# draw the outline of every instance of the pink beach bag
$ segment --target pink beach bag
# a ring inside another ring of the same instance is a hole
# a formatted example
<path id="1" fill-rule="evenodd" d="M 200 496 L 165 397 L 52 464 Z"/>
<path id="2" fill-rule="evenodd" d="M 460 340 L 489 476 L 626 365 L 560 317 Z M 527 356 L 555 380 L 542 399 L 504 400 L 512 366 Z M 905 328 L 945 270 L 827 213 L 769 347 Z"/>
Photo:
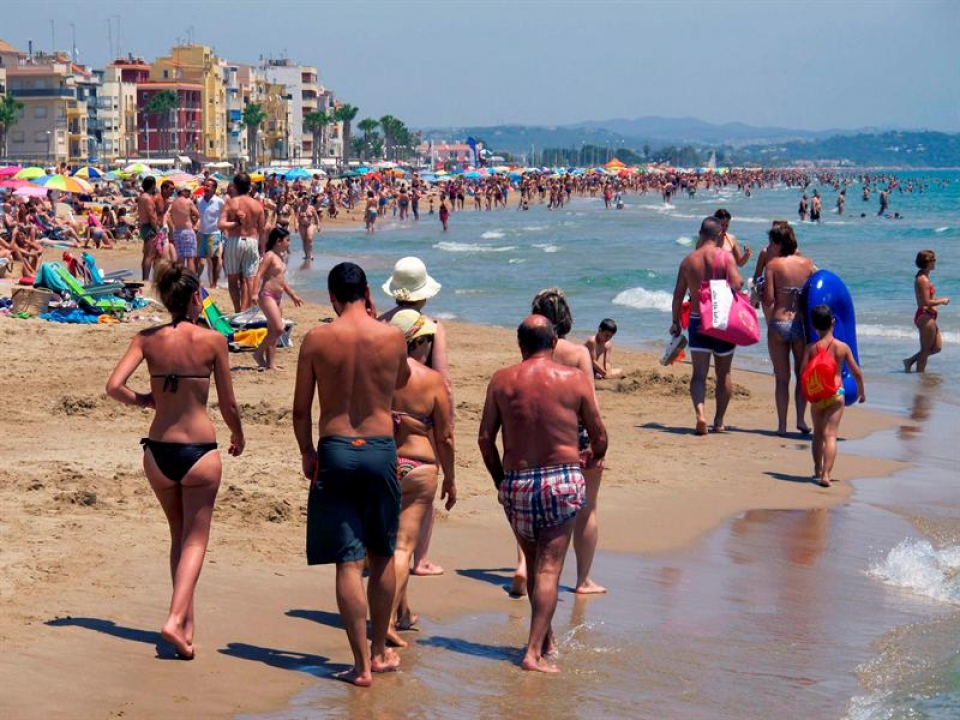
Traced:
<path id="1" fill-rule="evenodd" d="M 709 336 L 740 346 L 748 346 L 758 343 L 760 339 L 760 330 L 756 311 L 745 293 L 733 291 L 726 277 L 726 267 L 731 255 L 723 250 L 719 250 L 714 259 L 714 279 L 702 281 L 699 291 L 699 303 L 701 318 L 701 332 Z M 719 272 L 722 267 L 723 276 L 719 278 Z"/>

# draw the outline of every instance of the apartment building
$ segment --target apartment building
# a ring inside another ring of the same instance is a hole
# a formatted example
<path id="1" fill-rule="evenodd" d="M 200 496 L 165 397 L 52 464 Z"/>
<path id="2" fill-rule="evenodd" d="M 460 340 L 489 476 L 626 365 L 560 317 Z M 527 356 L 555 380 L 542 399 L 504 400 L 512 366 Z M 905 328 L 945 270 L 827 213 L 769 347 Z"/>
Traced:
<path id="1" fill-rule="evenodd" d="M 216 56 L 210 47 L 198 44 L 188 43 L 172 47 L 170 56 L 157 58 L 150 68 L 150 83 L 168 83 L 194 85 L 200 85 L 202 111 L 200 119 L 201 141 L 195 150 L 189 151 L 195 160 L 222 160 L 227 158 L 228 152 L 227 102 L 228 64 Z"/>
<path id="2" fill-rule="evenodd" d="M 136 96 L 138 139 L 138 154 L 148 158 L 182 156 L 192 160 L 201 156 L 204 139 L 202 127 L 203 109 L 203 86 L 195 83 L 177 82 L 150 82 L 137 85 Z M 159 111 L 151 104 L 157 94 L 171 92 L 176 95 L 176 103 L 164 111 Z"/>
<path id="3" fill-rule="evenodd" d="M 18 121 L 7 132 L 7 156 L 13 160 L 27 162 L 80 164 L 88 160 L 87 133 L 87 106 L 78 93 L 78 81 L 83 81 L 88 75 L 84 69 L 72 63 L 67 53 L 33 54 L 26 55 L 5 42 L 0 47 L 0 59 L 6 75 L 6 91 L 18 99 L 23 105 Z"/>

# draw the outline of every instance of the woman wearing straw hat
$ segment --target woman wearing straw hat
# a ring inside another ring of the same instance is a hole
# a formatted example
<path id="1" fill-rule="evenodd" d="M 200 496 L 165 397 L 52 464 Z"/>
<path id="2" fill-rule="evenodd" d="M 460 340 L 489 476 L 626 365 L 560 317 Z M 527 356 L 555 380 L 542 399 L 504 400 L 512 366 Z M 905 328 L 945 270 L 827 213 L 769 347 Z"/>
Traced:
<path id="1" fill-rule="evenodd" d="M 418 258 L 410 256 L 398 259 L 391 276 L 382 286 L 383 292 L 395 299 L 396 307 L 379 316 L 381 321 L 390 322 L 395 314 L 405 309 L 412 309 L 421 312 L 428 299 L 437 295 L 441 288 L 440 284 L 428 274 L 424 262 Z M 431 350 L 424 363 L 428 367 L 440 373 L 446 384 L 449 396 L 452 418 L 453 398 L 449 372 L 448 355 L 444 326 L 433 318 L 429 318 L 436 326 Z M 414 567 L 412 571 L 414 575 L 424 576 L 444 574 L 443 568 L 429 561 L 426 557 L 432 533 L 434 516 L 431 511 L 426 516 L 421 526 L 421 532 L 414 554 Z"/>

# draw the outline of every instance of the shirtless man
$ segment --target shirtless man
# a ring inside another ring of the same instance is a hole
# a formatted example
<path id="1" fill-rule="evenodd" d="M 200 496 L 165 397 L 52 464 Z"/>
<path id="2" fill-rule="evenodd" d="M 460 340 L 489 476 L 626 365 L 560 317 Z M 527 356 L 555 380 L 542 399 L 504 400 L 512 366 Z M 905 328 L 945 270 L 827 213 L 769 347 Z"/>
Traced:
<path id="1" fill-rule="evenodd" d="M 178 258 L 185 266 L 196 273 L 198 269 L 197 246 L 197 237 L 196 233 L 200 217 L 199 212 L 192 199 L 190 188 L 184 185 L 178 189 L 177 197 L 171 204 L 167 217 L 167 223 Z"/>
<path id="2" fill-rule="evenodd" d="M 531 604 L 531 619 L 528 643 L 520 666 L 526 671 L 559 672 L 558 668 L 547 659 L 557 650 L 551 625 L 557 602 L 560 576 L 577 513 L 586 500 L 578 446 L 578 423 L 584 424 L 591 438 L 591 453 L 587 467 L 601 467 L 607 448 L 607 437 L 587 374 L 558 363 L 552 358 L 557 338 L 549 319 L 533 315 L 526 318 L 517 329 L 522 362 L 495 373 L 488 387 L 479 435 L 479 448 L 529 568 L 527 588 Z M 495 441 L 502 428 L 503 458 Z"/>
<path id="3" fill-rule="evenodd" d="M 714 213 L 713 217 L 719 220 L 721 224 L 723 236 L 722 245 L 723 249 L 731 252 L 738 266 L 743 268 L 753 254 L 749 246 L 745 245 L 741 248 L 735 235 L 728 231 L 732 216 L 725 208 L 720 208 Z"/>
<path id="4" fill-rule="evenodd" d="M 155 239 L 160 229 L 160 217 L 157 212 L 156 197 L 156 178 L 147 175 L 142 182 L 142 191 L 137 199 L 137 220 L 139 227 L 139 233 L 142 244 L 142 281 L 148 281 L 156 258 L 156 248 Z"/>
<path id="5" fill-rule="evenodd" d="M 293 410 L 294 431 L 301 452 L 303 475 L 311 482 L 307 510 L 307 557 L 309 565 L 336 563 L 336 599 L 354 658 L 354 666 L 341 677 L 357 686 L 370 686 L 373 672 L 396 670 L 400 657 L 385 645 L 396 585 L 394 554 L 401 504 L 391 409 L 394 391 L 405 384 L 410 376 L 405 338 L 397 328 L 377 321 L 365 274 L 357 265 L 347 262 L 336 265 L 327 276 L 330 300 L 338 317 L 332 323 L 314 328 L 304 337 L 298 359 Z M 372 624 L 372 645 L 366 646 L 368 603 L 361 584 L 365 557 L 369 564 L 369 607 Z M 313 446 L 312 408 L 315 394 L 320 395 L 319 446 Z"/>
<path id="6" fill-rule="evenodd" d="M 586 486 L 586 503 L 577 517 L 573 538 L 573 542 L 577 563 L 577 578 L 574 591 L 579 594 L 600 594 L 606 592 L 606 588 L 593 581 L 589 576 L 599 539 L 597 508 L 599 490 L 602 478 L 602 467 L 588 467 L 590 440 L 587 429 L 581 425 L 578 429 L 578 443 Z M 558 338 L 553 353 L 553 360 L 565 366 L 579 369 L 587 378 L 592 392 L 594 388 L 593 361 L 587 348 L 583 345 L 569 341 L 566 337 L 572 329 L 573 318 L 565 296 L 560 288 L 548 288 L 539 292 L 532 302 L 531 313 L 545 317 L 550 321 Z M 513 595 L 523 594 L 523 587 L 527 574 L 524 558 L 521 552 L 511 591 Z"/>
<path id="7" fill-rule="evenodd" d="M 682 305 L 688 292 L 693 300 L 695 312 L 691 312 L 688 331 L 693 370 L 690 382 L 690 393 L 696 415 L 696 435 L 707 435 L 707 424 L 704 412 L 707 376 L 709 371 L 711 354 L 714 358 L 717 379 L 716 394 L 716 408 L 713 425 L 714 432 L 724 432 L 724 417 L 732 392 L 732 381 L 730 375 L 735 345 L 700 333 L 701 323 L 697 301 L 701 282 L 713 277 L 714 263 L 721 257 L 720 248 L 723 236 L 721 221 L 711 217 L 702 222 L 696 249 L 686 256 L 680 266 L 673 296 L 671 335 L 676 336 L 682 332 L 681 319 Z M 737 292 L 743 283 L 735 262 L 728 261 L 721 276 L 725 275 L 731 287 Z"/>
<path id="8" fill-rule="evenodd" d="M 250 176 L 242 172 L 235 175 L 232 185 L 236 194 L 226 201 L 217 226 L 225 235 L 223 265 L 227 275 L 229 292 L 236 313 L 244 311 L 252 306 L 256 293 L 255 280 L 259 263 L 261 238 L 265 244 L 265 213 L 262 205 L 249 195 L 251 184 Z"/>

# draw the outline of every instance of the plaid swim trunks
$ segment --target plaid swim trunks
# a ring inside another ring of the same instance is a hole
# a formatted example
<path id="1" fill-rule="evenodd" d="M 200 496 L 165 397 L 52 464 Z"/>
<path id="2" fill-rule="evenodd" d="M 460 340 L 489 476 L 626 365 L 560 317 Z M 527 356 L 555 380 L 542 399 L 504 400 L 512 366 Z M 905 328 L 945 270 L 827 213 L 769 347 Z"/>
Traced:
<path id="1" fill-rule="evenodd" d="M 585 503 L 585 484 L 579 464 L 575 463 L 545 467 L 531 468 L 506 472 L 497 496 L 515 533 L 523 538 L 534 540 L 541 529 L 562 524 L 574 518 Z"/>

